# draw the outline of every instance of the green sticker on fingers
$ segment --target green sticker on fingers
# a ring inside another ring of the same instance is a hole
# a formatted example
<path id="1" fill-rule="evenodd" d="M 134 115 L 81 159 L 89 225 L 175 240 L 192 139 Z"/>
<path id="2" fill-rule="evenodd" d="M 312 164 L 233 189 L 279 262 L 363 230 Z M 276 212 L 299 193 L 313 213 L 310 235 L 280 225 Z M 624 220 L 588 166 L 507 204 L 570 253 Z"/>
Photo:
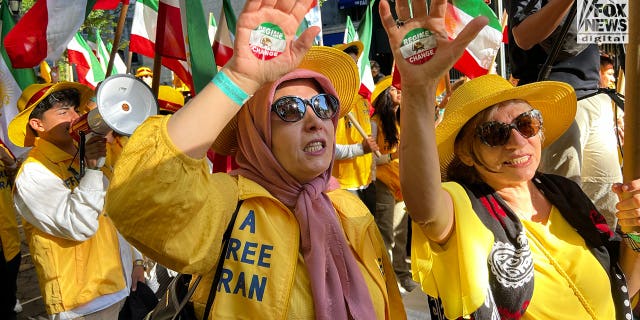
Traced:
<path id="1" fill-rule="evenodd" d="M 286 47 L 286 41 L 284 33 L 279 26 L 271 23 L 263 23 L 251 32 L 249 42 L 251 50 L 255 56 L 262 60 L 269 60 L 276 57 L 282 53 L 283 53 Z"/>
<path id="2" fill-rule="evenodd" d="M 429 60 L 435 54 L 436 48 L 436 39 L 431 31 L 421 28 L 416 28 L 407 33 L 405 37 L 403 38 L 400 50 L 403 57 L 406 61 L 412 64 L 422 64 Z"/>

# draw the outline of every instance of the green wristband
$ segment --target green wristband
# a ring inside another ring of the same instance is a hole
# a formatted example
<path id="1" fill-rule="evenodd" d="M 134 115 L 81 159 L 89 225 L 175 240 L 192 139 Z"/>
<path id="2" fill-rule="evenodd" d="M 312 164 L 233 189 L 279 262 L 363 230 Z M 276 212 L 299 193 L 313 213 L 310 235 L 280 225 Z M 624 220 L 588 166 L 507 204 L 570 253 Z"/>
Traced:
<path id="1" fill-rule="evenodd" d="M 228 97 L 235 103 L 241 106 L 251 97 L 234 83 L 224 72 L 220 71 L 215 75 L 211 81 L 214 84 Z"/>

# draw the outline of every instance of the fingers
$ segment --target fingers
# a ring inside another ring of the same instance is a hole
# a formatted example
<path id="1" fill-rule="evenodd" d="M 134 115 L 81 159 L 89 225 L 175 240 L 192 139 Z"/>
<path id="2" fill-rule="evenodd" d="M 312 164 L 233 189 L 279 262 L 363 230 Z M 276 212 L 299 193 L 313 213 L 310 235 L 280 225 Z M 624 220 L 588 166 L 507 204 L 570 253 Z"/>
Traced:
<path id="1" fill-rule="evenodd" d="M 288 12 L 293 16 L 296 20 L 301 21 L 304 16 L 309 12 L 312 0 L 307 0 L 309 1 L 294 1 L 294 5 L 292 6 Z"/>
<path id="2" fill-rule="evenodd" d="M 631 197 L 620 200 L 616 205 L 616 209 L 619 211 L 623 211 L 632 210 L 639 208 L 640 208 L 640 194 L 635 194 L 631 196 Z"/>
<path id="3" fill-rule="evenodd" d="M 448 4 L 447 0 L 433 0 L 431 3 L 430 17 L 435 18 L 443 18 L 445 17 Z M 414 8 L 414 12 L 415 14 L 415 10 Z"/>
<path id="4" fill-rule="evenodd" d="M 397 18 L 402 21 L 407 20 L 411 18 L 411 5 L 408 0 L 396 0 L 396 10 Z"/>
<path id="5" fill-rule="evenodd" d="M 301 59 L 304 54 L 310 49 L 313 44 L 314 39 L 319 32 L 320 32 L 320 28 L 316 26 L 311 26 L 304 31 L 296 40 L 292 41 L 291 45 L 291 49 L 293 53 Z"/>
<path id="6" fill-rule="evenodd" d="M 389 35 L 389 30 L 396 27 L 395 19 L 393 17 L 390 10 L 390 6 L 387 0 L 381 0 L 379 6 L 379 12 L 381 19 L 382 24 Z"/>
<path id="7" fill-rule="evenodd" d="M 470 21 L 465 27 L 453 41 L 453 43 L 457 52 L 458 50 L 460 54 L 488 23 L 488 18 L 483 16 L 479 16 Z M 458 52 L 455 53 L 458 54 Z"/>
<path id="8" fill-rule="evenodd" d="M 412 1 L 413 9 L 413 17 L 419 18 L 420 17 L 426 17 L 428 13 L 427 8 L 427 2 L 425 1 L 414 1 L 416 0 Z"/>

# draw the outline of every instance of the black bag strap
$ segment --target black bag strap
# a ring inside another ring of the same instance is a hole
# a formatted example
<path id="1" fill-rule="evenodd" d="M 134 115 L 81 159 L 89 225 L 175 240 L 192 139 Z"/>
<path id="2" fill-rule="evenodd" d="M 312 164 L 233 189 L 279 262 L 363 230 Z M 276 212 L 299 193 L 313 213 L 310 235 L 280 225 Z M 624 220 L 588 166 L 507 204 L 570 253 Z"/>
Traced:
<path id="1" fill-rule="evenodd" d="M 548 56 L 544 64 L 540 70 L 537 81 L 540 81 L 548 79 L 554 62 L 556 60 L 569 29 L 575 18 L 577 10 L 577 5 L 575 1 L 574 1 L 572 6 L 565 19 L 561 29 L 560 33 L 553 46 L 551 51 Z"/>
<path id="2" fill-rule="evenodd" d="M 227 252 L 229 239 L 231 235 L 233 228 L 235 224 L 236 218 L 240 208 L 244 200 L 239 200 L 236 209 L 233 214 L 229 223 L 223 235 L 222 249 L 217 265 L 214 277 L 211 286 L 205 309 L 203 317 L 204 320 L 208 319 L 212 306 L 214 300 L 217 292 L 217 288 L 221 275 L 223 263 Z"/>

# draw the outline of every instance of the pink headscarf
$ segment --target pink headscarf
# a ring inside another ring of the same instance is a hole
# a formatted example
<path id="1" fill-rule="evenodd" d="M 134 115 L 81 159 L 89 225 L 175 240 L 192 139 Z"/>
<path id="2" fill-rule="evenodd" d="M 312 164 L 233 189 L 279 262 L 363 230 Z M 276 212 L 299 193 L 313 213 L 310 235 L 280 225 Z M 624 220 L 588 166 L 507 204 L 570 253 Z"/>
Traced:
<path id="1" fill-rule="evenodd" d="M 274 94 L 279 85 L 285 81 L 299 79 L 313 79 L 318 83 L 324 92 L 338 96 L 329 79 L 320 74 L 309 70 L 297 69 L 271 84 L 263 86 L 241 110 L 238 115 L 238 148 L 236 159 L 239 168 L 231 173 L 246 177 L 256 182 L 266 189 L 276 198 L 288 207 L 293 207 L 300 229 L 300 247 L 311 282 L 316 319 L 375 319 L 376 315 L 368 288 L 349 245 L 332 204 L 325 192 L 328 187 L 332 170 L 333 162 L 325 172 L 309 182 L 302 184 L 292 177 L 278 162 L 272 152 L 270 107 L 272 103 Z M 333 122 L 334 128 L 339 117 L 334 117 Z"/>

